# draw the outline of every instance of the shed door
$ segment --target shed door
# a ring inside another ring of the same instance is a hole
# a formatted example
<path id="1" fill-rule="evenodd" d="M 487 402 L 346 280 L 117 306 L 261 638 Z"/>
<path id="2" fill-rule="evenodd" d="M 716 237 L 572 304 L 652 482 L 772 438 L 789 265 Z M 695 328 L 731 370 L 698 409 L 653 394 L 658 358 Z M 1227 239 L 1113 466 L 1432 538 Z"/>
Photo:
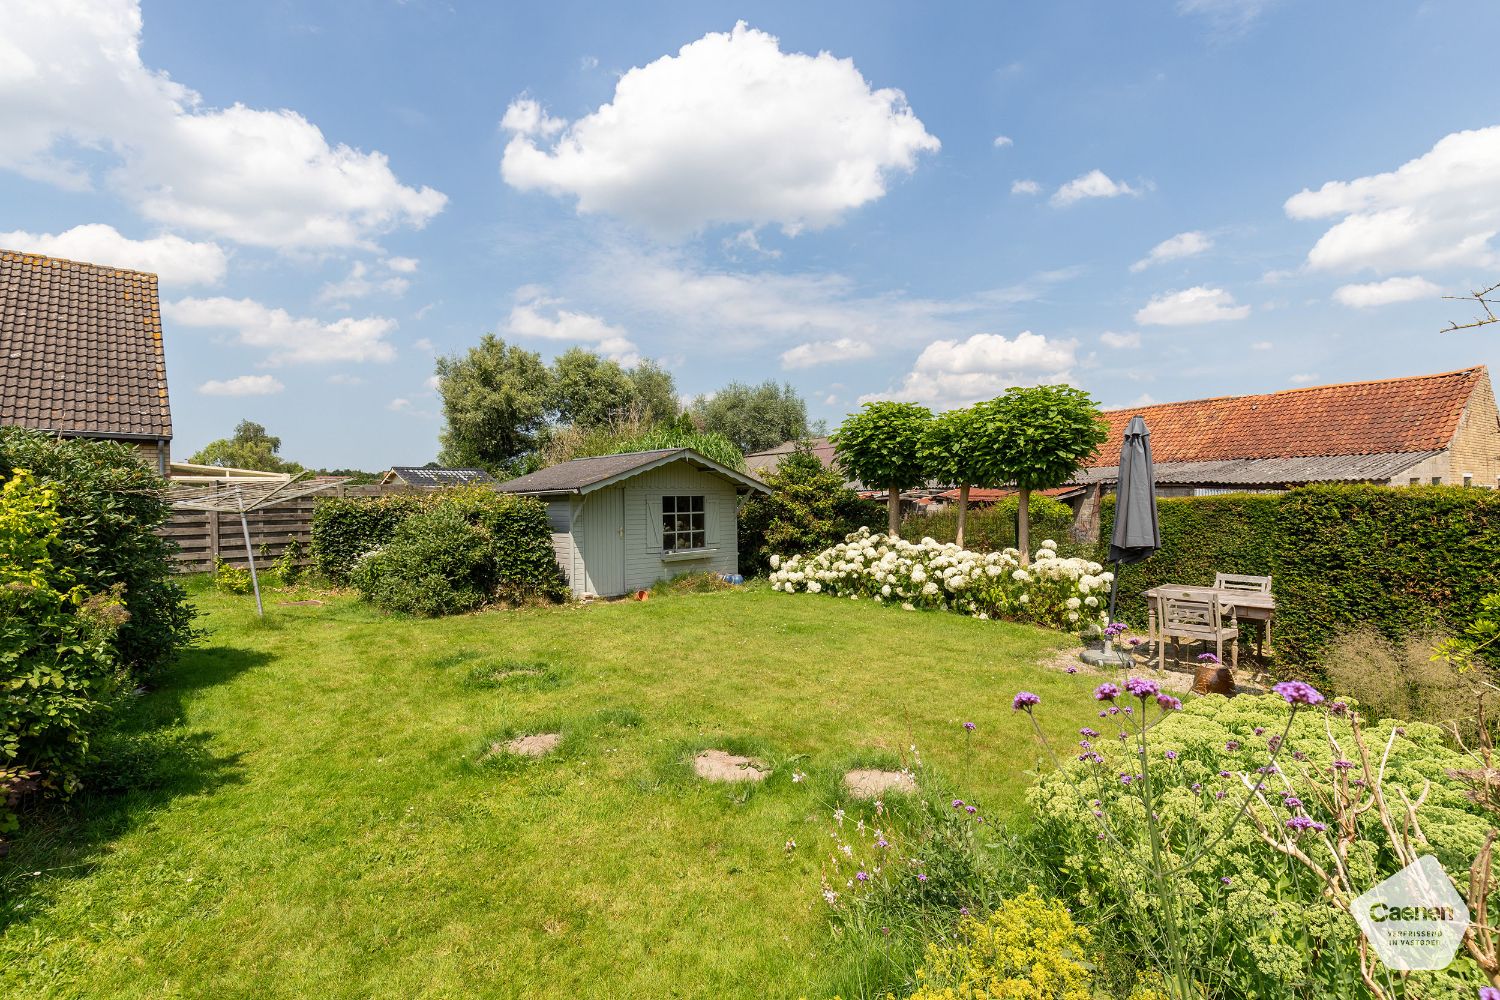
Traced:
<path id="1" fill-rule="evenodd" d="M 623 489 L 612 488 L 597 492 L 587 497 L 583 519 L 581 552 L 588 581 L 587 589 L 600 596 L 617 596 L 624 593 L 624 524 Z"/>

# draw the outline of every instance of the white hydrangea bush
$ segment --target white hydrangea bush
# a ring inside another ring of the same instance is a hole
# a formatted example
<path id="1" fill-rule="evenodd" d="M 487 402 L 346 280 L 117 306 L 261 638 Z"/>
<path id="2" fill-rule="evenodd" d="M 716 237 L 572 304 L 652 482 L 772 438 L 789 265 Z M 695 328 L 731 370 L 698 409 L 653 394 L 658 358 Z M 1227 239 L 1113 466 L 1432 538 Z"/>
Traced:
<path id="1" fill-rule="evenodd" d="M 1097 629 L 1105 623 L 1108 590 L 1114 576 L 1096 561 L 1058 556 L 1054 540 L 1043 540 L 1030 565 L 1023 567 L 1015 548 L 991 553 L 975 552 L 925 537 L 918 543 L 861 529 L 841 543 L 817 553 L 784 558 L 772 555 L 770 581 L 774 590 L 787 593 L 806 592 L 893 604 L 907 610 L 925 609 L 948 610 L 981 619 L 1004 619 L 1081 632 Z"/>

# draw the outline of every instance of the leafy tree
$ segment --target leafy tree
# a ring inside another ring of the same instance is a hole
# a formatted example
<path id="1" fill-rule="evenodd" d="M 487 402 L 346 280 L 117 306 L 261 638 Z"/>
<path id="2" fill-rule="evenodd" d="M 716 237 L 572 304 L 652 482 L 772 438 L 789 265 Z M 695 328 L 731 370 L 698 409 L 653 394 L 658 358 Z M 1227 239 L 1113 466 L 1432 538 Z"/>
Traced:
<path id="1" fill-rule="evenodd" d="M 1107 427 L 1094 400 L 1087 392 L 1070 386 L 1054 385 L 1031 387 L 1013 387 L 999 397 L 977 408 L 987 413 L 987 450 L 996 474 L 1019 489 L 1020 497 L 1018 512 L 1018 546 L 1023 564 L 1029 559 L 1029 499 L 1032 491 L 1061 487 L 1091 458 L 1107 437 Z"/>
<path id="2" fill-rule="evenodd" d="M 636 384 L 629 373 L 618 363 L 579 347 L 574 347 L 559 355 L 552 364 L 552 394 L 551 409 L 556 423 L 587 429 L 606 426 L 623 419 L 637 410 L 638 400 Z"/>
<path id="3" fill-rule="evenodd" d="M 644 359 L 628 372 L 634 386 L 637 412 L 646 423 L 653 424 L 669 422 L 679 417 L 680 407 L 674 378 L 668 371 L 650 359 Z"/>
<path id="4" fill-rule="evenodd" d="M 441 437 L 440 461 L 451 466 L 477 466 L 502 475 L 536 448 L 553 396 L 553 377 L 537 353 L 507 344 L 493 334 L 487 334 L 463 356 L 438 357 L 435 367 L 446 421 Z"/>
<path id="5" fill-rule="evenodd" d="M 946 485 L 957 485 L 959 490 L 955 543 L 964 547 L 969 494 L 971 486 L 996 487 L 1004 485 L 1004 472 L 997 467 L 994 457 L 997 451 L 996 435 L 998 415 L 990 408 L 982 404 L 973 408 L 951 410 L 937 416 L 930 425 L 924 443 L 924 461 L 929 476 Z"/>
<path id="6" fill-rule="evenodd" d="M 747 572 L 766 573 L 772 553 L 784 556 L 819 551 L 844 540 L 845 536 L 865 525 L 877 530 L 882 517 L 878 506 L 861 498 L 845 485 L 843 474 L 824 466 L 803 441 L 763 480 L 774 490 L 770 496 L 754 495 L 743 504 L 739 518 L 740 557 Z"/>
<path id="7" fill-rule="evenodd" d="M 189 459 L 190 463 L 282 473 L 294 473 L 303 470 L 300 464 L 282 459 L 278 454 L 281 443 L 281 438 L 269 434 L 264 425 L 248 420 L 243 420 L 236 426 L 233 437 L 212 441 Z"/>
<path id="8" fill-rule="evenodd" d="M 800 439 L 807 435 L 806 404 L 789 383 L 779 385 L 773 381 L 767 381 L 756 387 L 733 381 L 712 396 L 699 395 L 693 401 L 689 409 L 696 424 L 705 432 L 721 434 L 730 439 L 746 454 L 764 450 L 791 440 Z"/>
<path id="9" fill-rule="evenodd" d="M 865 403 L 862 412 L 848 416 L 832 439 L 840 462 L 846 473 L 872 488 L 888 490 L 888 533 L 892 536 L 900 536 L 900 492 L 925 482 L 930 474 L 925 461 L 924 446 L 933 415 L 920 404 L 887 402 Z"/>

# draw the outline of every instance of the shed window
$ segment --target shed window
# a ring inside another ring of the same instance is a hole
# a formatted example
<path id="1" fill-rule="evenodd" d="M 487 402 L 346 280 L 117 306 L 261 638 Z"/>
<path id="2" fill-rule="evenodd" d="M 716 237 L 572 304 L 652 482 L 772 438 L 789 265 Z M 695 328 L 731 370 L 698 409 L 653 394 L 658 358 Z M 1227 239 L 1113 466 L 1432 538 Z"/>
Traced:
<path id="1" fill-rule="evenodd" d="M 705 515 L 705 497 L 701 495 L 695 496 L 669 496 L 662 496 L 662 529 L 663 551 L 669 551 L 706 548 Z"/>

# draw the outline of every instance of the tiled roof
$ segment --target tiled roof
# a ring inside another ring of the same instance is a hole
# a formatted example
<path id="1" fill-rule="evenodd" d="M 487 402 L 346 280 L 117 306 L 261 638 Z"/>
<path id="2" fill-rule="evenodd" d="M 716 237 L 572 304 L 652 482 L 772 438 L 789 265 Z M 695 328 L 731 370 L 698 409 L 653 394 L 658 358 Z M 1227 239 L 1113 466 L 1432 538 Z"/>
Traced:
<path id="1" fill-rule="evenodd" d="M 789 440 L 773 448 L 745 455 L 746 466 L 752 471 L 763 470 L 768 472 L 775 470 L 781 460 L 793 453 L 801 442 L 797 440 Z M 835 462 L 835 448 L 827 436 L 810 438 L 806 440 L 811 451 L 822 463 L 825 467 L 832 467 Z"/>
<path id="2" fill-rule="evenodd" d="M 0 250 L 0 425 L 13 424 L 69 434 L 170 438 L 172 433 L 162 342 L 156 275 L 14 251 Z"/>
<path id="3" fill-rule="evenodd" d="M 978 487 L 970 487 L 969 498 L 970 504 L 979 504 L 994 503 L 1006 498 L 1018 495 L 1018 490 L 1011 488 L 1003 488 L 999 489 Z M 1059 497 L 1075 492 L 1076 486 L 1064 486 L 1033 491 L 1033 495 L 1052 497 Z M 960 491 L 955 488 L 939 494 L 942 499 L 955 502 L 959 499 Z"/>
<path id="4" fill-rule="evenodd" d="M 1133 414 L 1143 416 L 1150 431 L 1154 463 L 1212 462 L 1221 460 L 1376 455 L 1441 451 L 1449 447 L 1462 412 L 1475 388 L 1489 378 L 1484 365 L 1457 371 L 1431 375 L 1303 388 L 1259 395 L 1224 397 L 1104 412 L 1111 433 L 1093 463 L 1095 467 L 1112 467 L 1118 462 L 1125 426 Z"/>

